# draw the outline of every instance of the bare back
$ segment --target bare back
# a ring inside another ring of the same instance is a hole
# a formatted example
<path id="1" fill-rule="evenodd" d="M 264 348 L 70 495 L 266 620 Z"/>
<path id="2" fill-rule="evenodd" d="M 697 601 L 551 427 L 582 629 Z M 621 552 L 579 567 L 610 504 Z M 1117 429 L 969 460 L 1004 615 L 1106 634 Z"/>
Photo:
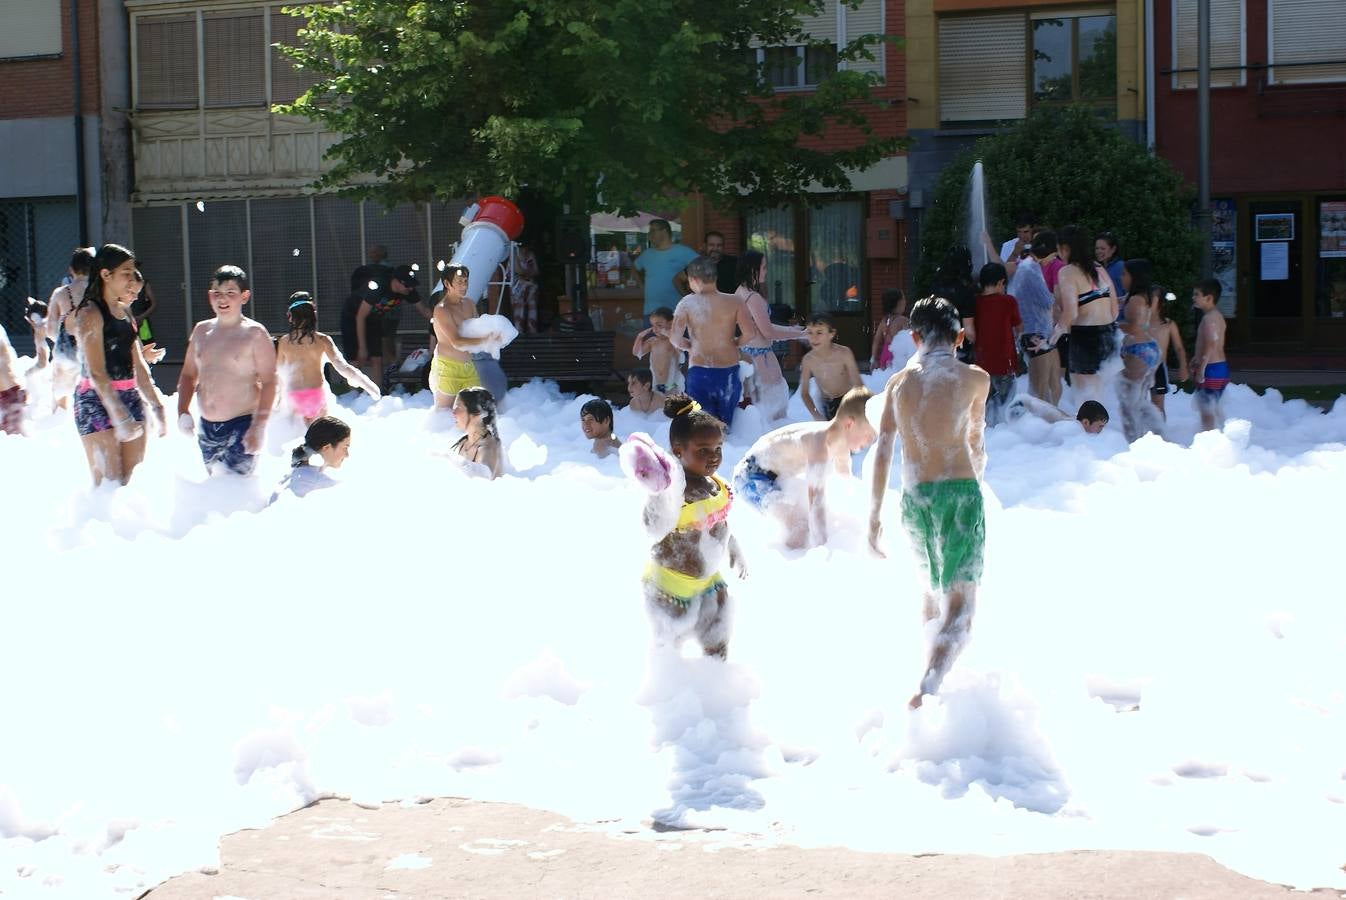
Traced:
<path id="1" fill-rule="evenodd" d="M 1092 282 L 1076 265 L 1069 264 L 1061 268 L 1057 283 L 1056 298 L 1063 311 L 1062 325 L 1098 326 L 1111 324 L 1117 320 L 1118 306 L 1117 292 L 1105 269 L 1095 264 L 1094 275 L 1096 282 Z M 1089 296 L 1090 292 L 1108 290 L 1108 296 L 1101 296 L 1085 303 L 1080 303 L 1080 298 Z"/>
<path id="2" fill-rule="evenodd" d="M 291 335 L 283 335 L 277 342 L 277 367 L 287 390 L 307 390 L 322 387 L 324 383 L 322 368 L 328 356 L 328 349 L 331 339 L 324 334 L 315 333 L 311 339 L 293 340 Z"/>
<path id="3" fill-rule="evenodd" d="M 981 368 L 960 363 L 950 350 L 932 350 L 918 356 L 891 378 L 886 390 L 903 451 L 903 484 L 909 486 L 921 483 L 980 477 L 984 464 L 985 403 L 989 389 L 989 376 Z"/>
<path id="4" fill-rule="evenodd" d="M 689 365 L 713 368 L 727 368 L 738 364 L 739 352 L 735 335 L 736 327 L 746 335 L 756 330 L 743 302 L 738 296 L 713 291 L 686 295 L 677 306 L 670 338 L 675 346 L 689 351 Z M 689 335 L 684 347 L 682 337 L 684 330 Z"/>
<path id="5" fill-rule="evenodd" d="M 263 381 L 273 380 L 275 370 L 275 354 L 270 337 L 265 328 L 253 320 L 244 317 L 238 324 L 222 326 L 218 319 L 204 320 L 196 326 L 189 342 L 189 352 L 193 356 L 196 372 L 196 396 L 201 415 L 210 421 L 224 421 L 257 412 Z"/>

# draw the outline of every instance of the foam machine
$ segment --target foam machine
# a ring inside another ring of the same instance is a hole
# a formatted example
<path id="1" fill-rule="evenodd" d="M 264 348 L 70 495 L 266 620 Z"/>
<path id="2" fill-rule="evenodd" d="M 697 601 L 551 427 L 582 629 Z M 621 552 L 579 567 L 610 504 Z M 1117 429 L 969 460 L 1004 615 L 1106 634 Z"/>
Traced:
<path id="1" fill-rule="evenodd" d="M 516 205 L 507 199 L 497 196 L 489 196 L 467 208 L 460 220 L 465 227 L 450 264 L 466 266 L 469 271 L 469 284 L 465 295 L 474 302 L 480 301 L 491 284 L 499 284 L 503 288 L 512 284 L 513 274 L 512 242 L 521 234 L 524 224 L 524 217 Z M 495 279 L 496 270 L 502 263 L 506 264 L 503 282 Z"/>

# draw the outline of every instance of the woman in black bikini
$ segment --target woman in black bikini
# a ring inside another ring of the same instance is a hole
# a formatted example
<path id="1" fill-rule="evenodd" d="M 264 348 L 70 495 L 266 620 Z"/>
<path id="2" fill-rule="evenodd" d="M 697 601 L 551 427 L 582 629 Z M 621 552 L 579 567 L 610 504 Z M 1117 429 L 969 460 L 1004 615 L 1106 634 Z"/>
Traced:
<path id="1" fill-rule="evenodd" d="M 452 447 L 453 451 L 467 461 L 483 468 L 492 480 L 502 475 L 501 445 L 496 427 L 496 403 L 490 392 L 480 386 L 459 390 L 452 408 L 455 424 L 466 433 Z"/>
<path id="2" fill-rule="evenodd" d="M 145 452 L 144 404 L 148 402 L 156 418 L 161 438 L 166 432 L 162 400 L 149 375 L 133 320 L 127 308 L 136 271 L 136 261 L 130 250 L 115 244 L 104 245 L 94 260 L 87 288 L 71 319 L 81 366 L 81 376 L 74 395 L 75 421 L 85 449 L 95 486 L 107 478 L 126 484 Z"/>
<path id="3" fill-rule="evenodd" d="M 1086 234 L 1079 227 L 1069 226 L 1061 232 L 1061 241 L 1069 247 L 1069 263 L 1060 270 L 1055 295 L 1061 310 L 1060 327 L 1069 331 L 1069 354 L 1068 367 L 1079 400 L 1100 400 L 1102 392 L 1101 371 L 1106 361 L 1116 354 L 1118 347 L 1116 322 L 1118 307 L 1118 292 L 1105 268 L 1096 262 Z"/>

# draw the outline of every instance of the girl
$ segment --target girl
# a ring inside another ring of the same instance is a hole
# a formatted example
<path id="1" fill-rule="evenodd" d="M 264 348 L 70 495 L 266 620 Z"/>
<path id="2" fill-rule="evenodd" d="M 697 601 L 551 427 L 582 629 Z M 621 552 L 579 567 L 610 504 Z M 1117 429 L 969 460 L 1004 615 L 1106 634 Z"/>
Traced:
<path id="1" fill-rule="evenodd" d="M 1149 397 L 1154 381 L 1154 374 L 1161 360 L 1157 343 L 1150 334 L 1152 308 L 1150 298 L 1152 279 L 1152 265 L 1145 259 L 1133 259 L 1125 262 L 1121 277 L 1123 289 L 1127 295 L 1121 326 L 1123 333 L 1121 353 L 1123 364 L 1122 377 L 1119 388 L 1123 428 L 1128 441 L 1134 441 L 1148 431 L 1162 432 L 1162 423 Z"/>
<path id="2" fill-rule="evenodd" d="M 1151 287 L 1151 303 L 1150 334 L 1156 342 L 1159 352 L 1159 363 L 1151 393 L 1151 400 L 1162 416 L 1165 415 L 1165 397 L 1169 391 L 1168 360 L 1171 347 L 1176 352 L 1179 364 L 1177 383 L 1185 382 L 1188 378 L 1188 360 L 1180 331 L 1176 322 L 1166 317 L 1167 304 L 1177 299 L 1158 284 Z"/>
<path id="3" fill-rule="evenodd" d="M 768 423 L 785 417 L 789 396 L 789 389 L 772 346 L 775 340 L 807 339 L 804 328 L 797 326 L 781 326 L 771 322 L 767 301 L 760 291 L 766 279 L 767 266 L 765 255 L 758 251 L 751 250 L 744 253 L 738 261 L 737 274 L 739 285 L 734 295 L 743 299 L 756 328 L 752 334 L 742 334 L 739 339 L 739 348 L 745 359 L 753 365 L 753 373 L 746 391 L 751 403 L 759 408 Z"/>
<path id="4" fill-rule="evenodd" d="M 480 468 L 473 474 L 485 474 L 492 480 L 502 475 L 501 445 L 496 425 L 496 403 L 490 392 L 480 387 L 471 387 L 460 390 L 457 394 L 452 409 L 455 425 L 466 433 L 452 446 L 452 450 L 465 460 Z"/>
<path id="5" fill-rule="evenodd" d="M 718 571 L 727 553 L 729 563 L 741 579 L 747 575 L 742 555 L 726 521 L 734 498 L 728 484 L 715 473 L 722 459 L 724 425 L 683 393 L 666 398 L 665 412 L 672 420 L 669 437 L 672 459 L 645 434 L 633 434 L 620 451 L 623 468 L 651 493 L 643 517 L 648 534 L 656 540 L 643 580 L 647 610 L 655 630 L 656 643 L 677 645 L 694 634 L 707 656 L 726 658 L 731 626 L 728 587 Z"/>
<path id="6" fill-rule="evenodd" d="M 326 474 L 326 469 L 339 469 L 349 455 L 351 429 L 345 422 L 334 417 L 324 415 L 315 419 L 309 426 L 305 434 L 304 442 L 292 452 L 291 470 L 270 500 L 274 503 L 281 491 L 289 489 L 299 498 L 313 491 L 333 486 L 336 482 Z M 314 456 L 321 457 L 321 465 L 315 468 L 311 461 Z"/>
<path id="7" fill-rule="evenodd" d="M 1090 250 L 1087 236 L 1079 227 L 1069 226 L 1063 230 L 1061 244 L 1068 248 L 1069 263 L 1061 268 L 1055 287 L 1056 300 L 1060 310 L 1059 326 L 1068 332 L 1068 369 L 1072 386 L 1076 389 L 1079 399 L 1100 399 L 1103 389 L 1101 372 L 1105 364 L 1116 352 L 1116 323 L 1118 316 L 1118 292 L 1105 268 L 1096 262 Z"/>
<path id="8" fill-rule="evenodd" d="M 514 325 L 519 333 L 537 332 L 537 305 L 539 268 L 536 257 L 531 247 L 526 243 L 518 243 L 515 249 L 514 282 L 511 288 L 511 303 Z"/>
<path id="9" fill-rule="evenodd" d="M 113 243 L 102 246 L 94 261 L 85 294 L 70 318 L 82 372 L 74 396 L 75 419 L 96 487 L 106 478 L 126 483 L 145 453 L 144 402 L 149 404 L 158 422 L 159 437 L 166 433 L 162 399 L 150 377 L 129 308 L 137 263 L 131 251 Z"/>
<path id="10" fill-rule="evenodd" d="M 324 386 L 323 365 L 329 362 L 350 382 L 378 400 L 382 393 L 369 377 L 347 361 L 330 336 L 316 330 L 316 305 L 310 293 L 300 291 L 291 294 L 287 317 L 291 330 L 277 341 L 277 368 L 286 382 L 285 395 L 292 410 L 308 425 L 326 414 L 326 391 Z"/>
<path id="11" fill-rule="evenodd" d="M 904 295 L 900 289 L 888 289 L 882 295 L 883 318 L 875 332 L 871 353 L 871 371 L 882 371 L 893 367 L 895 360 L 892 348 L 893 339 L 901 332 L 908 329 L 908 320 L 905 311 Z"/>

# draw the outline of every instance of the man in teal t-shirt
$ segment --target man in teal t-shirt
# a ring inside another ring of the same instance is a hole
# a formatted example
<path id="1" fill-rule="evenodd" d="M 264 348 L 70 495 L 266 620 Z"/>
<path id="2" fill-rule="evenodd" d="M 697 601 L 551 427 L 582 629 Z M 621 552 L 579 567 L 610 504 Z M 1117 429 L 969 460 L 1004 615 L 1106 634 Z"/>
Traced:
<path id="1" fill-rule="evenodd" d="M 690 262 L 698 257 L 697 252 L 685 245 L 673 243 L 671 227 L 666 220 L 656 219 L 650 222 L 648 233 L 650 244 L 636 259 L 634 265 L 644 287 L 644 299 L 643 310 L 647 317 L 650 312 L 661 307 L 674 307 L 690 290 L 683 271 Z"/>

